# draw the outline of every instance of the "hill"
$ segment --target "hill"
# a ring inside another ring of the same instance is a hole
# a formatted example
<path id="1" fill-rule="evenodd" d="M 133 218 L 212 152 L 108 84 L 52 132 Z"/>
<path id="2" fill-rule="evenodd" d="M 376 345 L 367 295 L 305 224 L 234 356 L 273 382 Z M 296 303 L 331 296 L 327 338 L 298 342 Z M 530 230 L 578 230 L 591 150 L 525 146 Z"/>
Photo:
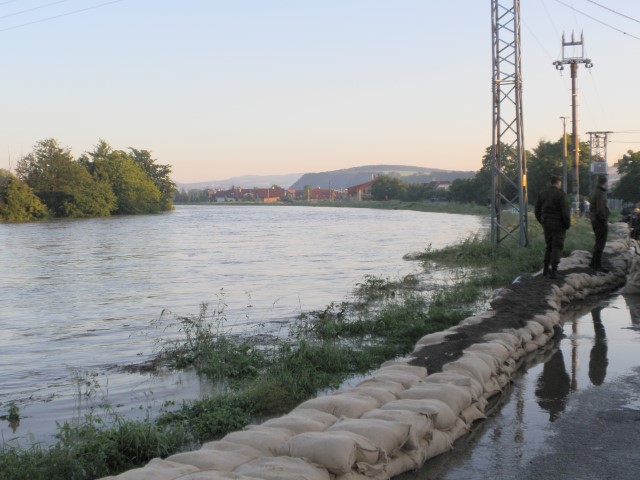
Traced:
<path id="1" fill-rule="evenodd" d="M 260 176 L 258 175 L 247 175 L 229 178 L 222 180 L 215 180 L 193 183 L 177 183 L 178 190 L 205 189 L 207 188 L 227 190 L 233 187 L 239 187 L 247 189 L 256 188 L 268 188 L 275 185 L 287 187 L 300 178 L 302 174 L 298 173 L 291 173 L 293 174 Z"/>
<path id="2" fill-rule="evenodd" d="M 398 178 L 408 183 L 427 183 L 433 181 L 450 181 L 460 178 L 470 178 L 476 174 L 472 171 L 457 171 L 432 168 L 396 165 L 371 165 L 333 171 L 316 173 L 306 173 L 291 185 L 291 189 L 301 190 L 308 185 L 313 187 L 341 189 L 368 182 L 378 175 L 385 175 Z"/>

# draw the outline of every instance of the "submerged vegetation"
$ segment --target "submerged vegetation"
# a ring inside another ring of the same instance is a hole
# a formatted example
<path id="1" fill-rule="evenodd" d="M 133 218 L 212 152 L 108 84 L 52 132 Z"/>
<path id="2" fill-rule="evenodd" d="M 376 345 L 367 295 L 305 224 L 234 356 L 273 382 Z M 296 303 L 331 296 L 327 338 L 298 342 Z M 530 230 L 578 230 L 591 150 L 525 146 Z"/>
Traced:
<path id="1" fill-rule="evenodd" d="M 48 448 L 36 445 L 26 449 L 6 444 L 0 447 L 0 471 L 5 479 L 69 479 L 92 478 L 113 474 L 144 464 L 153 457 L 163 457 L 242 428 L 250 423 L 288 411 L 299 403 L 321 391 L 339 387 L 346 379 L 364 375 L 385 361 L 408 353 L 422 335 L 444 329 L 485 308 L 493 289 L 511 283 L 515 277 L 539 270 L 544 246 L 541 229 L 534 223 L 530 229 L 530 247 L 522 249 L 509 241 L 494 249 L 486 237 L 475 235 L 442 250 L 426 249 L 419 257 L 429 272 L 446 272 L 444 282 L 426 283 L 411 275 L 398 281 L 368 276 L 356 286 L 353 302 L 333 303 L 322 311 L 303 314 L 290 324 L 282 335 L 266 338 L 233 334 L 227 330 L 224 297 L 221 291 L 217 307 L 202 305 L 197 315 L 181 317 L 166 315 L 157 322 L 159 326 L 177 325 L 180 335 L 159 347 L 158 358 L 171 368 L 192 368 L 216 382 L 216 392 L 207 398 L 167 406 L 158 419 L 131 421 L 122 418 L 107 407 L 103 415 L 91 414 L 78 424 L 58 424 L 57 443 Z M 593 242 L 589 222 L 579 218 L 567 235 L 566 251 L 591 248 Z"/>

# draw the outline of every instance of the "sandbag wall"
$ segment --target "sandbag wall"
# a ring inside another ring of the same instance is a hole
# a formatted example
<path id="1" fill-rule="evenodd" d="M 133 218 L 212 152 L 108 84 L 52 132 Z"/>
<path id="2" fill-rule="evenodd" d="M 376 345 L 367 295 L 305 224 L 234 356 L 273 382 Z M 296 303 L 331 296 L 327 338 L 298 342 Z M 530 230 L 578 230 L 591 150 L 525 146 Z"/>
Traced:
<path id="1" fill-rule="evenodd" d="M 629 240 L 625 224 L 615 224 L 611 230 L 621 238 L 608 243 L 605 251 L 611 272 L 596 274 L 587 270 L 591 254 L 579 251 L 562 260 L 559 268 L 564 281 L 549 284 L 549 294 L 545 299 L 548 309 L 522 322 L 522 327 L 486 333 L 479 342 L 466 347 L 454 360 L 444 364 L 441 371 L 428 375 L 425 367 L 410 365 L 425 347 L 442 344 L 466 327 L 492 321 L 496 313 L 492 311 L 466 319 L 458 325 L 447 330 L 427 335 L 418 341 L 413 352 L 405 358 L 388 362 L 353 388 L 306 401 L 288 414 L 229 434 L 220 440 L 204 444 L 199 450 L 176 454 L 164 460 L 155 459 L 145 466 L 107 479 L 128 480 L 214 480 L 219 479 L 316 480 L 386 479 L 420 467 L 426 460 L 451 449 L 454 441 L 467 433 L 474 422 L 485 417 L 490 398 L 502 391 L 511 380 L 513 372 L 523 363 L 539 357 L 549 350 L 556 326 L 561 322 L 560 312 L 562 304 L 594 294 L 607 292 L 623 284 L 632 263 L 640 269 L 636 244 Z M 509 295 L 508 289 L 499 295 Z"/>

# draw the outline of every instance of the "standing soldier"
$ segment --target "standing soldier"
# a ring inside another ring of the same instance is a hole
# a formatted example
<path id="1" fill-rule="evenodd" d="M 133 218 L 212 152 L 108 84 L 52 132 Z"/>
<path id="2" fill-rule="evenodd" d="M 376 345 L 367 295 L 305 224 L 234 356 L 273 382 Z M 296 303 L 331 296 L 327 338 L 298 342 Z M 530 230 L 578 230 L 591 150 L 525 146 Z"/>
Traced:
<path id="1" fill-rule="evenodd" d="M 550 181 L 551 185 L 548 189 L 540 194 L 535 205 L 535 216 L 537 220 L 543 227 L 546 247 L 545 251 L 543 275 L 548 276 L 553 279 L 557 278 L 557 270 L 564 245 L 565 235 L 570 226 L 570 215 L 566 195 L 562 190 L 562 180 L 556 176 L 551 176 Z"/>
<path id="2" fill-rule="evenodd" d="M 609 211 L 606 194 L 607 190 L 607 178 L 603 176 L 598 177 L 597 186 L 591 196 L 591 212 L 590 217 L 592 226 L 595 236 L 595 242 L 590 266 L 597 271 L 608 272 L 602 265 L 602 254 L 607 240 Z"/>

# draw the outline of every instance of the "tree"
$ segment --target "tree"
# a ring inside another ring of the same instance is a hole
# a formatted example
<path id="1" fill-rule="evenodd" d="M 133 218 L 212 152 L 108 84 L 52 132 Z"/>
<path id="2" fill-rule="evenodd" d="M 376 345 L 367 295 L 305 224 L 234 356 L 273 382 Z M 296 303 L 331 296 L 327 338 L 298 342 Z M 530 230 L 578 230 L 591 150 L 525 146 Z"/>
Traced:
<path id="1" fill-rule="evenodd" d="M 142 168 L 142 169 L 153 182 L 160 192 L 161 196 L 161 210 L 173 210 L 173 197 L 176 190 L 176 184 L 170 179 L 171 169 L 171 165 L 162 165 L 156 164 L 154 159 L 152 159 L 150 151 L 137 149 L 129 147 L 132 160 Z"/>
<path id="2" fill-rule="evenodd" d="M 637 203 L 640 199 L 640 190 L 637 185 L 640 185 L 640 151 L 634 152 L 629 149 L 618 163 L 618 172 L 620 175 L 620 179 L 613 189 L 612 194 L 616 197 L 628 202 Z"/>
<path id="3" fill-rule="evenodd" d="M 480 181 L 477 177 L 464 179 L 457 179 L 452 182 L 449 192 L 451 200 L 462 203 L 476 203 L 486 205 L 489 198 L 489 192 L 487 191 L 486 184 Z"/>
<path id="4" fill-rule="evenodd" d="M 100 140 L 92 152 L 87 152 L 81 157 L 80 161 L 99 183 L 108 183 L 116 199 L 112 212 L 118 214 L 130 214 L 153 213 L 162 210 L 161 192 L 139 164 L 135 162 L 129 153 L 119 150 L 113 150 L 104 140 Z"/>
<path id="5" fill-rule="evenodd" d="M 535 203 L 539 194 L 549 186 L 549 176 L 554 175 L 562 178 L 563 141 L 561 137 L 556 143 L 540 140 L 538 145 L 528 157 L 527 171 L 528 197 L 531 204 Z M 589 164 L 590 148 L 589 143 L 580 143 L 581 160 L 579 165 L 580 193 L 583 197 L 591 193 L 591 179 L 589 171 Z M 566 189 L 570 196 L 573 192 L 573 181 L 575 174 L 572 158 L 570 154 L 567 159 L 567 182 Z M 572 138 L 568 138 L 568 152 L 572 151 Z"/>
<path id="6" fill-rule="evenodd" d="M 371 187 L 371 194 L 374 200 L 383 200 L 402 199 L 406 190 L 406 184 L 397 178 L 381 175 L 374 180 Z"/>
<path id="7" fill-rule="evenodd" d="M 113 193 L 107 184 L 95 181 L 81 163 L 74 161 L 69 149 L 61 147 L 55 139 L 49 138 L 36 143 L 32 152 L 18 161 L 16 170 L 18 178 L 28 184 L 55 217 L 80 217 L 103 216 L 109 215 L 115 200 Z"/>
<path id="8" fill-rule="evenodd" d="M 29 221 L 41 218 L 46 215 L 46 208 L 28 185 L 20 180 L 7 170 L 0 169 L 0 221 L 11 222 L 22 222 Z"/>

